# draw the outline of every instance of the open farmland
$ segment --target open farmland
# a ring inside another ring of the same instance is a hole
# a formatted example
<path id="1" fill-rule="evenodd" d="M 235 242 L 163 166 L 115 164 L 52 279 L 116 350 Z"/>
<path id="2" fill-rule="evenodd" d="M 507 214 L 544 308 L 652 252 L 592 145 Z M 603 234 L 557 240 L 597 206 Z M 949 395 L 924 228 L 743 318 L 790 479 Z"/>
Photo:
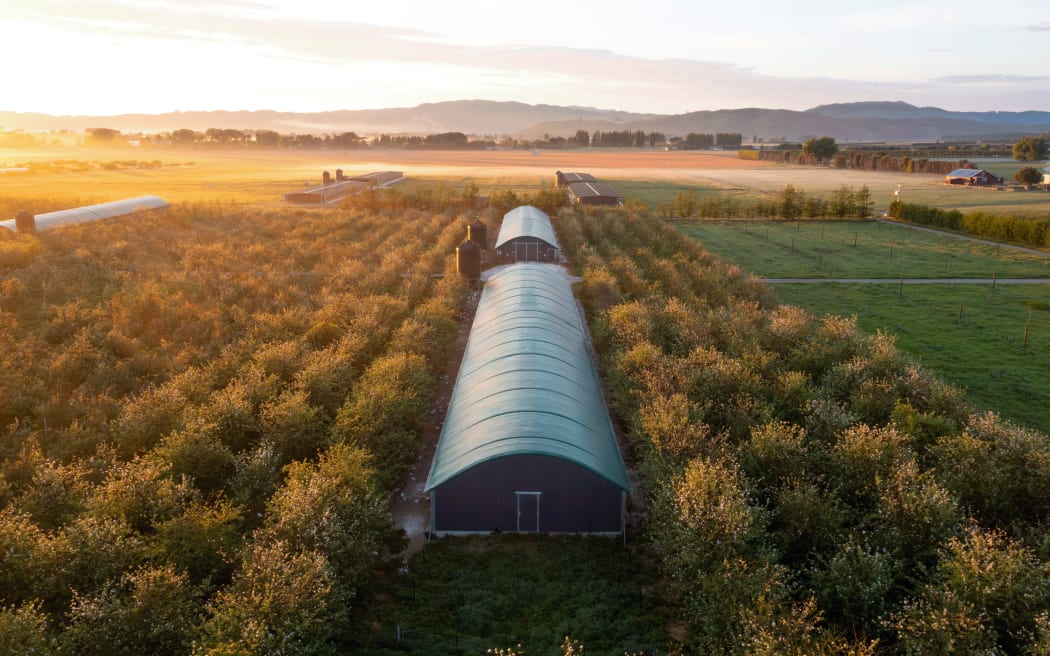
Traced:
<path id="1" fill-rule="evenodd" d="M 563 208 L 554 223 L 593 337 L 600 372 L 632 475 L 627 542 L 497 535 L 430 543 L 408 560 L 389 509 L 428 505 L 409 478 L 426 467 L 426 434 L 439 428 L 472 296 L 452 265 L 452 252 L 474 217 L 496 227 L 499 213 L 465 204 L 426 209 L 345 206 L 320 210 L 283 207 L 270 192 L 283 182 L 276 159 L 255 170 L 247 156 L 166 167 L 100 167 L 38 175 L 84 198 L 81 175 L 124 195 L 166 191 L 132 186 L 139 174 L 178 197 L 169 213 L 88 224 L 36 235 L 0 233 L 0 559 L 0 639 L 15 632 L 39 653 L 109 654 L 118 642 L 127 652 L 178 656 L 226 653 L 477 653 L 488 647 L 547 654 L 567 636 L 585 639 L 586 653 L 939 653 L 938 644 L 963 644 L 967 652 L 1029 653 L 1050 643 L 1047 529 L 1050 523 L 1050 451 L 1046 436 L 971 413 L 958 391 L 855 322 L 776 304 L 773 291 L 643 209 Z M 545 189 L 553 170 L 523 164 L 545 154 L 517 153 L 492 169 L 478 163 L 502 153 L 464 153 L 460 166 L 384 161 L 369 153 L 360 168 L 405 170 L 422 189 L 430 182 L 498 191 Z M 660 194 L 649 165 L 599 169 L 581 159 L 544 166 L 637 176 L 650 198 Z M 298 160 L 303 183 L 325 169 L 353 170 L 353 159 L 324 164 L 315 152 Z M 756 249 L 752 223 L 737 223 L 737 249 Z M 954 266 L 979 268 L 988 256 L 960 252 Z M 1040 394 L 1006 377 L 1006 392 Z M 1018 348 L 1006 313 L 1003 344 Z"/>
<path id="2" fill-rule="evenodd" d="M 681 230 L 696 239 L 704 248 L 752 273 L 768 278 L 864 278 L 889 280 L 887 284 L 777 284 L 772 289 L 782 301 L 799 305 L 815 312 L 857 317 L 860 327 L 870 332 L 880 330 L 896 336 L 900 347 L 951 381 L 967 389 L 967 397 L 979 407 L 999 411 L 1003 416 L 1043 430 L 1050 430 L 1050 388 L 1043 373 L 1050 364 L 1050 285 L 996 285 L 949 284 L 949 278 L 1050 278 L 1050 259 L 1002 248 L 876 222 L 810 222 L 756 221 L 752 222 L 710 222 L 682 225 Z M 945 279 L 944 285 L 896 285 L 899 277 Z M 1025 324 L 1029 323 L 1028 348 L 1023 348 Z"/>
<path id="3" fill-rule="evenodd" d="M 876 209 L 888 207 L 897 184 L 905 184 L 905 201 L 946 208 L 1050 211 L 1050 194 L 1039 192 L 1000 192 L 939 186 L 939 176 L 843 170 L 742 160 L 733 152 L 588 149 L 551 150 L 445 151 L 420 149 L 325 151 L 290 151 L 129 148 L 125 149 L 68 148 L 25 151 L 0 150 L 0 165 L 35 165 L 40 173 L 0 175 L 0 195 L 40 198 L 75 196 L 89 203 L 147 194 L 158 195 L 172 202 L 221 201 L 279 204 L 283 193 L 319 184 L 321 171 L 342 168 L 346 171 L 401 170 L 408 176 L 454 184 L 473 180 L 482 195 L 509 189 L 531 190 L 553 185 L 554 170 L 584 170 L 625 192 L 625 198 L 639 198 L 651 204 L 672 198 L 677 191 L 694 189 L 704 193 L 720 192 L 735 195 L 777 195 L 787 184 L 809 193 L 826 194 L 844 186 L 869 186 Z"/>

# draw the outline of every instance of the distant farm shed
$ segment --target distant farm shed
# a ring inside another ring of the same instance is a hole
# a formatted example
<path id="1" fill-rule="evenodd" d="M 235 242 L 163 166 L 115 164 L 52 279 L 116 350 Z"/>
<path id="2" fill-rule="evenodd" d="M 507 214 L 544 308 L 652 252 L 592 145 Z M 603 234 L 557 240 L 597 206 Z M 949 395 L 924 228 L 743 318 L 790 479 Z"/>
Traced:
<path id="1" fill-rule="evenodd" d="M 588 205 L 623 205 L 623 197 L 616 191 L 607 185 L 600 182 L 578 182 L 568 184 L 569 202 Z"/>
<path id="2" fill-rule="evenodd" d="M 348 177 L 347 180 L 362 182 L 366 183 L 372 186 L 389 186 L 405 179 L 403 172 L 397 171 L 380 171 L 358 176 Z"/>
<path id="3" fill-rule="evenodd" d="M 556 171 L 556 186 L 563 187 L 573 183 L 582 182 L 597 182 L 596 178 L 589 173 L 573 172 L 568 172 Z"/>
<path id="4" fill-rule="evenodd" d="M 330 184 L 303 191 L 284 194 L 285 203 L 308 205 L 327 205 L 339 202 L 346 197 L 368 188 L 368 184 L 360 181 L 344 181 Z"/>
<path id="5" fill-rule="evenodd" d="M 381 171 L 355 176 L 339 176 L 340 168 L 335 182 L 311 189 L 284 194 L 285 203 L 305 205 L 331 205 L 336 204 L 347 197 L 361 192 L 371 187 L 385 187 L 404 180 L 403 172 L 396 171 Z"/>
<path id="6" fill-rule="evenodd" d="M 437 534 L 505 531 L 622 534 L 629 483 L 585 338 L 585 330 L 564 269 L 537 263 L 518 263 L 495 274 L 485 283 L 425 489 L 431 496 L 431 530 Z"/>
<path id="7" fill-rule="evenodd" d="M 965 169 L 956 169 L 948 173 L 945 177 L 946 184 L 979 186 L 980 185 L 998 185 L 1004 183 L 1003 179 L 988 172 L 982 169 Z"/>
<path id="8" fill-rule="evenodd" d="M 143 196 L 133 198 L 35 215 L 35 228 L 37 232 L 49 230 L 66 225 L 90 222 L 102 219 L 113 218 L 166 209 L 170 206 L 167 201 L 156 196 Z M 16 230 L 16 219 L 0 221 L 0 226 L 13 231 Z"/>
<path id="9" fill-rule="evenodd" d="M 538 208 L 531 206 L 520 206 L 505 214 L 495 244 L 496 255 L 499 260 L 516 262 L 527 261 L 552 262 L 558 260 L 559 246 L 549 216 Z"/>

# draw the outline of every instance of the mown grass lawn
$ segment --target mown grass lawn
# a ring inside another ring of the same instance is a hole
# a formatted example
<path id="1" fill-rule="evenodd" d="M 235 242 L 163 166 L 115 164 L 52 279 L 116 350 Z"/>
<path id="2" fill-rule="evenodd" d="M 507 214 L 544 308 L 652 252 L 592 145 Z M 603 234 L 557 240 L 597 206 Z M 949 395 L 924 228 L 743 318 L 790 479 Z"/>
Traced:
<path id="1" fill-rule="evenodd" d="M 483 654 L 490 648 L 522 647 L 526 654 L 561 654 L 560 644 L 567 635 L 585 646 L 586 654 L 665 653 L 667 646 L 667 612 L 654 584 L 660 577 L 617 539 L 534 535 L 445 537 L 428 543 L 424 550 L 414 556 L 407 571 L 391 572 L 362 610 L 363 635 L 369 636 L 353 649 L 356 654 Z"/>
<path id="2" fill-rule="evenodd" d="M 896 336 L 898 346 L 949 381 L 965 389 L 968 400 L 980 409 L 994 410 L 1008 419 L 1050 432 L 1050 315 L 1050 286 L 1037 285 L 989 285 L 947 284 L 902 286 L 828 283 L 824 284 L 777 284 L 773 290 L 782 302 L 799 305 L 819 314 L 856 315 L 860 326 L 869 331 L 881 330 Z M 681 229 L 715 254 L 763 277 L 844 278 L 987 278 L 1050 277 L 1050 260 L 951 238 L 870 222 L 787 222 L 754 221 L 683 225 Z M 1028 327 L 1028 346 L 1024 347 L 1025 323 Z"/>
<path id="3" fill-rule="evenodd" d="M 899 278 L 965 278 L 1050 277 L 1050 258 L 1042 258 L 1010 250 L 872 221 L 720 221 L 682 224 L 681 230 L 698 241 L 708 251 L 762 277 L 777 278 Z"/>

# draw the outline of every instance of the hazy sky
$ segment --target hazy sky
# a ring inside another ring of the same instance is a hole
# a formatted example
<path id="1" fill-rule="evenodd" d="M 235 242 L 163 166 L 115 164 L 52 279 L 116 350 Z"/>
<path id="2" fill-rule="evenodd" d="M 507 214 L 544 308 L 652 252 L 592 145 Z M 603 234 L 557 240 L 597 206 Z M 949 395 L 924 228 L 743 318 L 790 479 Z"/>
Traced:
<path id="1" fill-rule="evenodd" d="M 956 110 L 1050 110 L 1050 3 L 1045 0 L 729 0 L 553 1 L 393 0 L 0 0 L 0 46 L 3 52 L 0 110 L 77 114 L 157 113 L 178 110 L 253 110 L 314 111 L 411 106 L 426 102 L 473 98 L 596 107 L 658 113 L 745 107 L 803 109 L 824 103 L 869 100 L 898 100 Z"/>

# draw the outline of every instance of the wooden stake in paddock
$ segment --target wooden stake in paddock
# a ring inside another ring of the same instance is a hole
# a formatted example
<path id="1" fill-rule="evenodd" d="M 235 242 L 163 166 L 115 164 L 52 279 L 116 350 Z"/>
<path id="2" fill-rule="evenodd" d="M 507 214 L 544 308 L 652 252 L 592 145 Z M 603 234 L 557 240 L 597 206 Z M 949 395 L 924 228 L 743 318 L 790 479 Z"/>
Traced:
<path id="1" fill-rule="evenodd" d="M 899 282 L 899 289 L 898 298 L 902 298 L 903 294 L 903 275 L 904 274 L 900 273 Z"/>
<path id="2" fill-rule="evenodd" d="M 1026 352 L 1027 350 L 1028 338 L 1030 321 L 1032 316 L 1032 310 L 1030 309 L 1028 313 L 1024 329 L 1023 346 L 1023 351 Z"/>
<path id="3" fill-rule="evenodd" d="M 997 276 L 997 270 L 993 270 L 992 287 L 992 292 L 994 293 L 996 288 Z"/>
<path id="4" fill-rule="evenodd" d="M 958 319 L 961 322 L 963 319 L 964 302 L 961 298 L 959 306 Z"/>

